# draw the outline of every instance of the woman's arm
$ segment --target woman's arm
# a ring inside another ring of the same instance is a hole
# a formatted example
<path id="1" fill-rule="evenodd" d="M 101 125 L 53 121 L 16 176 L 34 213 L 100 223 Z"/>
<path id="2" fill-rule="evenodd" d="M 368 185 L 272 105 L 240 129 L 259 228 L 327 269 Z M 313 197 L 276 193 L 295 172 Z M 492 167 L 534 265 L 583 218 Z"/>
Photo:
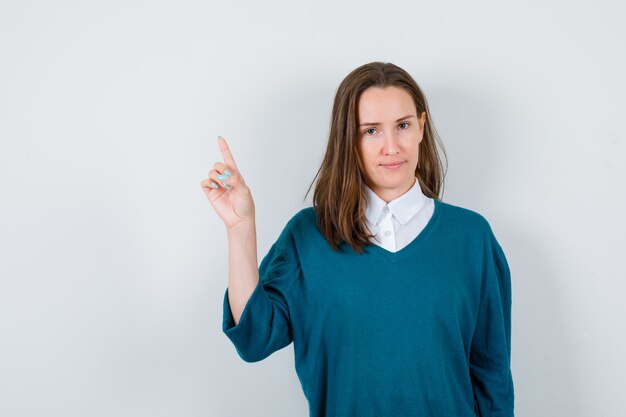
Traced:
<path id="1" fill-rule="evenodd" d="M 245 306 L 257 285 L 259 280 L 257 250 L 256 228 L 254 217 L 251 221 L 245 222 L 231 228 L 227 229 L 228 245 L 228 298 L 233 318 L 236 325 L 239 321 Z"/>
<path id="2" fill-rule="evenodd" d="M 276 351 L 290 344 L 293 339 L 289 310 L 290 288 L 300 273 L 300 265 L 295 248 L 291 229 L 293 224 L 289 222 L 277 240 L 271 247 L 256 270 L 254 228 L 243 229 L 233 234 L 229 241 L 234 245 L 234 250 L 229 253 L 230 264 L 229 275 L 230 285 L 240 286 L 228 288 L 224 297 L 223 308 L 223 330 L 235 346 L 241 358 L 248 362 L 260 361 Z M 240 290 L 233 298 L 230 293 L 233 288 Z M 230 308 L 231 299 L 238 307 Z M 233 310 L 237 312 L 238 322 L 233 315 Z M 257 285 L 250 289 L 255 280 Z"/>
<path id="3" fill-rule="evenodd" d="M 470 356 L 470 373 L 474 392 L 475 402 L 479 417 L 514 417 L 514 387 L 510 364 L 511 352 L 511 310 L 512 302 L 511 279 L 509 267 L 505 255 L 489 227 L 488 240 L 489 253 L 485 254 L 487 258 L 486 267 L 484 271 L 482 292 L 476 328 L 471 347 Z"/>
<path id="4" fill-rule="evenodd" d="M 292 338 L 289 325 L 289 314 L 284 294 L 289 285 L 290 267 L 297 266 L 294 256 L 285 257 L 281 245 L 274 245 L 262 263 L 257 267 L 257 249 L 254 201 L 250 190 L 240 173 L 224 137 L 219 137 L 218 144 L 225 162 L 216 162 L 213 169 L 209 171 L 209 177 L 201 182 L 201 186 L 214 209 L 226 226 L 228 241 L 228 286 L 223 301 L 223 330 L 235 345 L 240 356 L 245 360 L 251 362 L 260 360 L 291 342 Z M 289 235 L 285 230 L 283 238 Z"/>

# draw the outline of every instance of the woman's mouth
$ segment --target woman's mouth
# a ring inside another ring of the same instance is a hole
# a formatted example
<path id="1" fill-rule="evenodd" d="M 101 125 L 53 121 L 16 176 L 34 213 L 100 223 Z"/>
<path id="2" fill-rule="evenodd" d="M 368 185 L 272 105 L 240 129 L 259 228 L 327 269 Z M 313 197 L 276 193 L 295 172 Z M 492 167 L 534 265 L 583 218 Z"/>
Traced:
<path id="1" fill-rule="evenodd" d="M 403 163 L 404 162 L 398 162 L 400 163 L 385 165 L 384 163 L 382 166 L 388 169 L 394 170 L 399 168 Z"/>

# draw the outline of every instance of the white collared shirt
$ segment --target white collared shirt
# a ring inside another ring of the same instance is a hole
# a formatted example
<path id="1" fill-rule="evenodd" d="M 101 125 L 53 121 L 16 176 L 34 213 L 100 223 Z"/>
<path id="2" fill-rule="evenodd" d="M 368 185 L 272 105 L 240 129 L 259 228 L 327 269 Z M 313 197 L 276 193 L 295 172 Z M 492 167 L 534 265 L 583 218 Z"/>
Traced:
<path id="1" fill-rule="evenodd" d="M 366 214 L 367 225 L 376 237 L 370 238 L 371 242 L 391 252 L 397 252 L 414 240 L 424 228 L 430 219 L 434 211 L 434 199 L 424 195 L 416 177 L 414 184 L 406 193 L 387 203 L 382 199 L 369 187 L 365 184 L 365 193 L 367 201 Z"/>

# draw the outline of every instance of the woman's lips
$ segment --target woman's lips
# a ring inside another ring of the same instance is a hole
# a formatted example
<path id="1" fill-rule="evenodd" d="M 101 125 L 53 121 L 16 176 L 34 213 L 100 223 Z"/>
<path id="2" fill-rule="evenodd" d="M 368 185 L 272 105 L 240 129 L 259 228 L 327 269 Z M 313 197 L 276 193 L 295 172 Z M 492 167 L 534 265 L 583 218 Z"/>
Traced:
<path id="1" fill-rule="evenodd" d="M 394 170 L 399 168 L 403 163 L 404 162 L 400 162 L 396 164 L 391 164 L 387 165 L 383 164 L 382 166 L 388 169 Z"/>

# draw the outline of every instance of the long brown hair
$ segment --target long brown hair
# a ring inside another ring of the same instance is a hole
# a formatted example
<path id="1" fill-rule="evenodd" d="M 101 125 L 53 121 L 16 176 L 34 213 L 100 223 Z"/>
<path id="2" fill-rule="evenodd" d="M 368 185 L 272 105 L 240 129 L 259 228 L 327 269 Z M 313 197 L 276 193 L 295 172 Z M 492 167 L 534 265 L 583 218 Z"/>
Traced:
<path id="1" fill-rule="evenodd" d="M 363 253 L 363 246 L 370 244 L 369 238 L 373 236 L 367 227 L 365 219 L 366 197 L 364 191 L 363 165 L 358 152 L 360 136 L 358 125 L 358 102 L 363 91 L 372 86 L 379 87 L 394 86 L 403 88 L 412 96 L 415 103 L 418 117 L 425 111 L 426 115 L 423 138 L 419 145 L 419 156 L 415 175 L 424 194 L 429 197 L 440 200 L 445 174 L 437 149 L 438 142 L 447 161 L 447 156 L 430 117 L 430 112 L 424 95 L 414 79 L 403 69 L 391 63 L 371 62 L 355 69 L 346 76 L 337 89 L 333 105 L 327 148 L 321 165 L 306 195 L 317 178 L 313 199 L 320 231 L 335 251 L 344 240 L 358 253 Z"/>

